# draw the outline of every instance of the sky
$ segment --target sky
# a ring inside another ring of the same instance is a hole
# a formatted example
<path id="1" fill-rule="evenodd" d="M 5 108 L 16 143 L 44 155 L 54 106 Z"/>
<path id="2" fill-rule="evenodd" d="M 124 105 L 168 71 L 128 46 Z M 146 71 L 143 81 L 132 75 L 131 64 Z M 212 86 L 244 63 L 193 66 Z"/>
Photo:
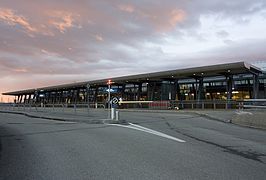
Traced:
<path id="1" fill-rule="evenodd" d="M 266 0 L 236 0 L 232 1 L 218 0 L 125 0 L 62 0 L 58 1 L 50 0 L 0 0 L 0 93 L 17 90 L 67 83 L 113 77 L 134 74 L 192 67 L 224 63 L 244 61 L 251 63 L 266 61 Z M 0 96 L 2 100 L 6 101 L 7 97 Z"/>

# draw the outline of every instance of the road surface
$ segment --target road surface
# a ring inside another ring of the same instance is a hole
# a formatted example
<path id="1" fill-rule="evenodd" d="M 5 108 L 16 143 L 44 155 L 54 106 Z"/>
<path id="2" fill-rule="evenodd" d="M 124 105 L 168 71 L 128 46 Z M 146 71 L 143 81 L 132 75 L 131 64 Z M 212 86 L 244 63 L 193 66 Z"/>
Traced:
<path id="1" fill-rule="evenodd" d="M 22 115 L 6 114 L 0 113 L 0 179 L 6 180 L 11 179 L 17 180 L 42 179 L 46 180 L 51 179 L 100 179 L 153 179 L 227 179 L 266 179 L 266 131 L 251 129 L 207 119 L 196 115 L 188 114 L 123 112 L 120 117 L 133 124 L 128 125 L 90 124 L 82 122 L 68 122 L 48 120 L 37 118 L 30 118 Z"/>

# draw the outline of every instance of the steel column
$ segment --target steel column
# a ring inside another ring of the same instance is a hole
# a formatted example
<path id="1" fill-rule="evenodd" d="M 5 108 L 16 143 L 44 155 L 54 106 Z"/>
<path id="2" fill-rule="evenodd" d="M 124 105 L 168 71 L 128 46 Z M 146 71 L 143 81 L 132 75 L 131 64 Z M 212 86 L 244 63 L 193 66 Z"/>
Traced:
<path id="1" fill-rule="evenodd" d="M 227 77 L 226 75 L 227 83 L 226 89 L 227 91 L 227 100 L 231 100 L 232 98 L 233 84 L 234 83 L 233 80 L 233 75 L 228 75 Z"/>
<path id="2" fill-rule="evenodd" d="M 259 88 L 259 78 L 258 74 L 253 74 L 253 97 L 251 98 L 256 99 L 258 98 Z"/>

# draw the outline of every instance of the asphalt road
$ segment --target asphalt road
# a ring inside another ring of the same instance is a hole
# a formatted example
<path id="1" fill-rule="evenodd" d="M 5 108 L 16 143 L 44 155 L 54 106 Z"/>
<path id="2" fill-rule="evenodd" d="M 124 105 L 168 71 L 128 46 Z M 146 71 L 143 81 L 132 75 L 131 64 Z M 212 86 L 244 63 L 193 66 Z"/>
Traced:
<path id="1" fill-rule="evenodd" d="M 101 180 L 106 179 L 198 179 L 266 179 L 266 131 L 241 127 L 234 125 L 206 119 L 196 115 L 188 114 L 146 113 L 122 112 L 120 117 L 134 124 L 128 126 L 101 124 L 75 123 L 32 118 L 21 115 L 5 114 L 0 113 L 0 179 L 6 180 L 11 179 L 19 180 L 42 179 L 97 179 Z"/>

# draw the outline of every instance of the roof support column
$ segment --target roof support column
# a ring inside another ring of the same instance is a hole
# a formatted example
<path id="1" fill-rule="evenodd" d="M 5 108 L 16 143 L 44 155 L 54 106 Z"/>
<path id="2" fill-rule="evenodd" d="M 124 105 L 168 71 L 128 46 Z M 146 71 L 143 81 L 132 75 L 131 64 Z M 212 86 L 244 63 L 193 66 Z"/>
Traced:
<path id="1" fill-rule="evenodd" d="M 253 74 L 253 94 L 252 98 L 255 99 L 259 98 L 258 97 L 259 89 L 259 75 L 257 74 Z"/>
<path id="2" fill-rule="evenodd" d="M 98 101 L 98 97 L 97 99 L 98 95 L 99 87 L 97 86 L 95 87 L 95 91 L 94 100 L 96 104 Z"/>
<path id="3" fill-rule="evenodd" d="M 25 105 L 27 98 L 27 94 L 24 94 L 23 104 L 24 103 Z"/>
<path id="4" fill-rule="evenodd" d="M 51 94 L 51 102 L 54 106 L 55 102 L 55 93 L 53 92 L 51 92 L 52 96 Z"/>
<path id="5" fill-rule="evenodd" d="M 126 84 L 122 84 L 121 93 L 121 97 L 123 101 L 125 98 L 125 88 Z"/>
<path id="6" fill-rule="evenodd" d="M 136 90 L 135 92 L 136 88 L 136 84 L 134 82 L 133 87 L 133 100 L 136 101 L 137 99 L 136 94 Z"/>
<path id="7" fill-rule="evenodd" d="M 174 83 L 174 92 L 173 96 L 174 100 L 182 100 L 181 99 L 180 86 L 178 80 L 175 80 Z M 177 99 L 176 98 L 177 95 Z"/>
<path id="8" fill-rule="evenodd" d="M 231 109 L 231 104 L 230 100 L 232 100 L 232 94 L 234 83 L 233 79 L 233 75 L 231 74 L 229 75 L 227 75 L 226 78 L 227 83 L 226 87 L 227 91 L 227 98 L 226 109 L 229 109 L 227 108 Z"/>
<path id="9" fill-rule="evenodd" d="M 48 105 L 50 103 L 51 97 L 51 92 L 46 92 L 45 94 L 48 96 L 45 96 L 46 102 Z"/>
<path id="10" fill-rule="evenodd" d="M 58 101 L 58 91 L 55 91 L 54 94 L 54 104 L 59 104 Z"/>
<path id="11" fill-rule="evenodd" d="M 251 85 L 250 80 L 246 80 L 248 81 L 248 87 L 249 97 L 251 100 L 252 96 L 252 89 Z"/>
<path id="12" fill-rule="evenodd" d="M 64 103 L 62 104 L 66 103 L 63 101 L 63 91 L 61 91 L 60 94 L 59 99 L 59 103 Z"/>
<path id="13" fill-rule="evenodd" d="M 205 98 L 204 86 L 203 81 L 203 77 L 197 76 L 199 77 L 195 77 L 196 82 L 196 88 L 195 87 L 194 85 L 192 85 L 193 89 L 196 89 L 196 90 L 194 91 L 196 91 L 195 94 L 197 96 L 194 96 L 194 99 L 197 100 L 198 104 L 201 100 L 204 100 Z"/>
<path id="14" fill-rule="evenodd" d="M 17 97 L 19 96 L 15 95 L 14 102 L 16 105 L 17 101 Z"/>
<path id="15" fill-rule="evenodd" d="M 36 103 L 36 90 L 33 95 L 33 103 Z"/>
<path id="16" fill-rule="evenodd" d="M 77 89 L 75 91 L 75 104 L 79 103 L 79 99 L 80 95 L 79 97 L 80 91 L 81 90 Z"/>
<path id="17" fill-rule="evenodd" d="M 234 86 L 233 82 L 234 84 L 233 79 L 233 75 L 227 75 L 226 77 L 226 81 L 227 85 L 226 83 L 227 96 L 227 100 L 231 100 L 232 98 L 233 84 Z"/>
<path id="18" fill-rule="evenodd" d="M 197 80 L 196 78 L 196 83 L 192 83 L 192 88 L 190 89 L 190 93 L 193 93 L 194 95 L 193 100 L 196 100 L 198 96 L 197 93 Z M 186 100 L 186 98 L 183 99 Z"/>
<path id="19" fill-rule="evenodd" d="M 25 94 L 23 100 L 24 105 L 27 101 L 27 96 L 29 95 Z"/>
<path id="20" fill-rule="evenodd" d="M 30 103 L 31 95 L 32 94 L 28 94 L 27 103 L 28 105 Z"/>
<path id="21" fill-rule="evenodd" d="M 140 101 L 140 99 L 142 91 L 142 83 L 138 83 L 138 87 L 137 96 L 137 100 Z"/>
<path id="22" fill-rule="evenodd" d="M 205 99 L 204 87 L 203 78 L 204 77 L 199 77 L 196 79 L 196 83 L 198 81 L 199 84 L 198 85 L 196 93 L 197 103 L 197 107 L 200 108 L 202 104 L 201 101 Z"/>
<path id="23" fill-rule="evenodd" d="M 86 93 L 84 93 L 85 101 L 88 104 L 89 101 L 90 84 L 88 84 L 86 85 Z M 89 105 L 88 105 L 89 106 Z"/>
<path id="24" fill-rule="evenodd" d="M 198 102 L 205 99 L 204 87 L 203 78 L 204 77 L 200 77 L 197 79 L 199 83 L 197 91 L 197 95 L 196 95 Z"/>
<path id="25" fill-rule="evenodd" d="M 20 102 L 21 95 L 18 95 L 17 99 L 17 103 L 21 103 Z"/>
<path id="26" fill-rule="evenodd" d="M 151 83 L 149 84 L 151 88 L 151 90 L 149 100 L 154 101 L 155 100 L 154 95 L 156 86 L 156 82 Z"/>

